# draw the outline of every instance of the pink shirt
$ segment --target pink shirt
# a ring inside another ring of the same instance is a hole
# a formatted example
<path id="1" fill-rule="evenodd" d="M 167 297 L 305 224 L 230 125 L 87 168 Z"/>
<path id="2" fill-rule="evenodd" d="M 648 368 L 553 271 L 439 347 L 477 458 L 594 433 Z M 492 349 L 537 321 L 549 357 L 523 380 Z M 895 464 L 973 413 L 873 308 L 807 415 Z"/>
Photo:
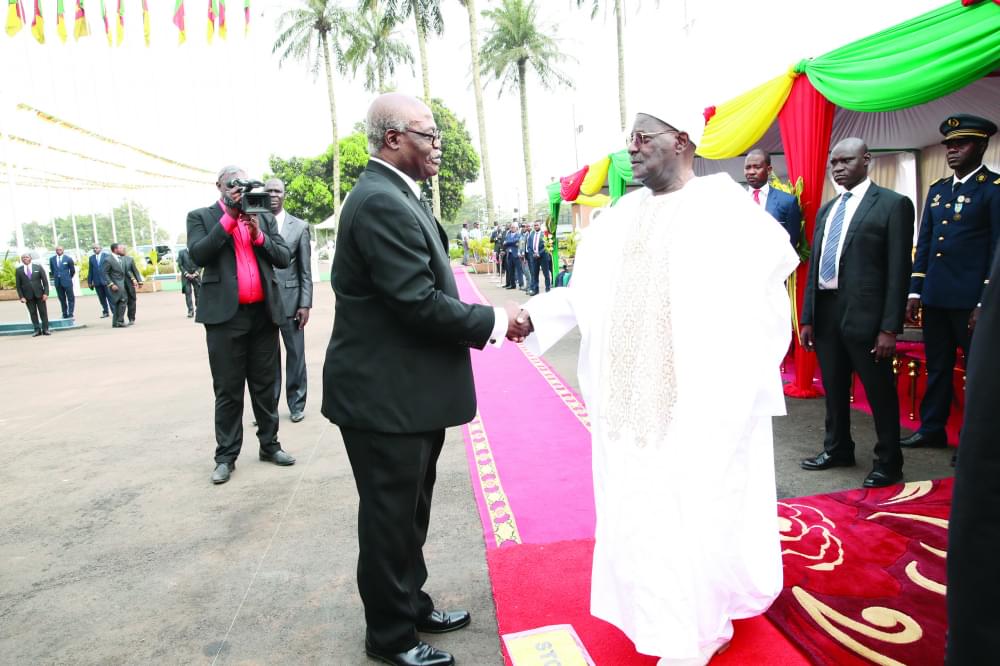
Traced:
<path id="1" fill-rule="evenodd" d="M 243 304 L 255 303 L 264 301 L 264 295 L 256 256 L 252 247 L 263 245 L 264 239 L 263 233 L 258 234 L 256 240 L 252 240 L 247 222 L 236 220 L 229 215 L 224 204 L 220 200 L 219 204 L 223 211 L 223 215 L 220 222 L 223 227 L 233 238 L 236 258 L 238 287 L 238 303 Z"/>

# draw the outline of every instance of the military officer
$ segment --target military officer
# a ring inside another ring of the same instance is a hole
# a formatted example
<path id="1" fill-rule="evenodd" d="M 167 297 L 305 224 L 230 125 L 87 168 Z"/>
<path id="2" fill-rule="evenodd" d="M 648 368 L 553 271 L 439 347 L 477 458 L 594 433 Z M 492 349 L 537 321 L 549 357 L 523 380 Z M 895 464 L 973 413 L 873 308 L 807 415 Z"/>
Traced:
<path id="1" fill-rule="evenodd" d="M 954 114 L 940 125 L 948 165 L 955 173 L 934 183 L 929 188 L 920 225 L 907 306 L 907 318 L 913 323 L 921 307 L 928 379 L 920 410 L 921 424 L 917 432 L 901 441 L 901 446 L 911 448 L 927 446 L 942 447 L 947 445 L 945 428 L 952 399 L 953 372 L 957 346 L 963 350 L 967 368 L 970 340 L 979 314 L 982 293 L 988 277 L 1000 234 L 1000 176 L 986 168 L 982 161 L 990 137 L 997 132 L 997 125 L 989 120 L 968 114 Z"/>

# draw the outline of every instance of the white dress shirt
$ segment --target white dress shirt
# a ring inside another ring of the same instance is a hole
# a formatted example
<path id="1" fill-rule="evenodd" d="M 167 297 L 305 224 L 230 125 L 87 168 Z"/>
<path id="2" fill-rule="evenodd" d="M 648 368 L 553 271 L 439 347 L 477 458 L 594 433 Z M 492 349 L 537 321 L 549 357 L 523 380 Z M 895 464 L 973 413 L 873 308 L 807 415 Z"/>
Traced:
<path id="1" fill-rule="evenodd" d="M 284 229 L 284 225 L 287 217 L 286 212 L 283 208 L 274 216 L 277 222 L 279 233 L 281 235 L 283 235 Z"/>
<path id="2" fill-rule="evenodd" d="M 863 181 L 856 185 L 853 189 L 849 190 L 852 196 L 846 202 L 845 214 L 836 251 L 836 259 L 834 263 L 834 277 L 829 281 L 825 281 L 819 278 L 818 283 L 819 289 L 838 289 L 839 263 L 845 239 L 854 214 L 872 182 L 866 177 Z M 829 230 L 831 221 L 841 203 L 842 192 L 830 208 L 826 219 L 823 243 L 818 260 L 822 263 L 822 254 L 826 249 L 826 234 Z"/>
<path id="3" fill-rule="evenodd" d="M 759 204 L 761 208 L 765 208 L 769 191 L 770 189 L 769 184 L 765 183 L 759 190 Z M 748 186 L 748 191 L 750 194 L 752 200 L 753 194 L 755 188 Z"/>
<path id="4" fill-rule="evenodd" d="M 494 327 L 490 335 L 489 344 L 498 348 L 502 346 L 509 323 L 506 311 L 503 307 L 494 307 L 495 319 Z M 374 156 L 369 156 L 370 160 L 382 165 L 394 172 L 408 185 L 417 199 L 421 198 L 420 188 L 416 181 L 400 170 L 391 164 Z"/>

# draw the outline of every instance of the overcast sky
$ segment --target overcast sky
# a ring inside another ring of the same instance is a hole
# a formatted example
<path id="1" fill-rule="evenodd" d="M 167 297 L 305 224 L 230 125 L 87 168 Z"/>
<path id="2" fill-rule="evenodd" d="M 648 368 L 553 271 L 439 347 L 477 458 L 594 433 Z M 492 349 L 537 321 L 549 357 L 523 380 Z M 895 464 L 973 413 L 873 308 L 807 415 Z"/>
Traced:
<path id="1" fill-rule="evenodd" d="M 125 43 L 116 49 L 107 47 L 97 3 L 88 4 L 92 37 L 60 44 L 55 33 L 55 0 L 44 0 L 48 43 L 38 46 L 26 28 L 13 39 L 0 33 L 0 130 L 29 134 L 44 143 L 139 168 L 204 180 L 204 185 L 133 193 L 132 197 L 151 207 L 159 222 L 175 233 L 183 231 L 185 211 L 214 201 L 213 177 L 182 171 L 123 149 L 46 126 L 14 106 L 23 102 L 94 131 L 171 159 L 213 171 L 234 161 L 258 176 L 266 169 L 269 154 L 314 156 L 331 142 L 325 77 L 314 78 L 304 63 L 289 62 L 280 68 L 271 52 L 277 18 L 294 0 L 254 0 L 250 34 L 244 38 L 241 8 L 230 7 L 229 40 L 206 44 L 205 1 L 187 1 L 188 43 L 179 46 L 171 17 L 173 2 L 152 0 L 152 48 L 143 44 L 139 1 L 127 3 Z M 813 57 L 943 4 L 942 0 L 778 0 L 750 3 L 739 0 L 641 0 L 626 0 L 626 84 L 632 101 L 651 87 L 674 92 L 697 108 L 721 102 L 781 73 L 803 57 Z M 576 87 L 545 92 L 529 74 L 529 112 L 536 198 L 542 198 L 545 183 L 620 148 L 614 20 L 609 10 L 593 20 L 571 0 L 537 0 L 541 19 L 569 58 L 561 67 Z M 431 91 L 465 120 L 478 151 L 478 134 L 469 68 L 468 17 L 459 1 L 442 0 L 446 33 L 429 41 Z M 502 209 L 525 199 L 518 95 L 497 96 L 497 84 L 484 78 L 487 122 L 495 196 Z M 5 178 L 0 184 L 0 244 L 11 234 L 13 215 L 24 222 L 68 214 L 71 201 L 63 191 L 18 187 L 13 193 Z M 115 171 L 62 154 L 28 152 L 0 141 L 0 162 L 41 163 L 50 171 L 91 176 Z M 352 77 L 336 77 L 338 120 L 343 136 L 363 117 L 372 96 Z M 96 206 L 105 210 L 125 195 L 121 191 L 75 194 L 71 205 L 78 214 Z M 395 81 L 400 92 L 420 92 L 419 65 L 414 76 L 404 67 Z M 399 31 L 417 50 L 409 22 Z M 479 17 L 480 34 L 489 30 L 488 20 Z M 478 0 L 480 11 L 499 3 Z M 470 185 L 467 192 L 482 192 L 482 182 Z M 584 126 L 574 144 L 573 124 Z"/>

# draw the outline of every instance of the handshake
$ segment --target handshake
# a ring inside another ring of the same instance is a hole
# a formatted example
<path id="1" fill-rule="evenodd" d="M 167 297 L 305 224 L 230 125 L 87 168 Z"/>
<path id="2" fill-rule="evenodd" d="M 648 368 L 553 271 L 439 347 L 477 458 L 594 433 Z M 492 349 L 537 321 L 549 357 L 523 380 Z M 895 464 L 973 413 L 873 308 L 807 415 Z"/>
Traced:
<path id="1" fill-rule="evenodd" d="M 508 318 L 508 329 L 506 334 L 506 338 L 514 342 L 521 342 L 534 330 L 528 312 L 520 308 L 519 304 L 509 301 L 504 305 Z"/>

